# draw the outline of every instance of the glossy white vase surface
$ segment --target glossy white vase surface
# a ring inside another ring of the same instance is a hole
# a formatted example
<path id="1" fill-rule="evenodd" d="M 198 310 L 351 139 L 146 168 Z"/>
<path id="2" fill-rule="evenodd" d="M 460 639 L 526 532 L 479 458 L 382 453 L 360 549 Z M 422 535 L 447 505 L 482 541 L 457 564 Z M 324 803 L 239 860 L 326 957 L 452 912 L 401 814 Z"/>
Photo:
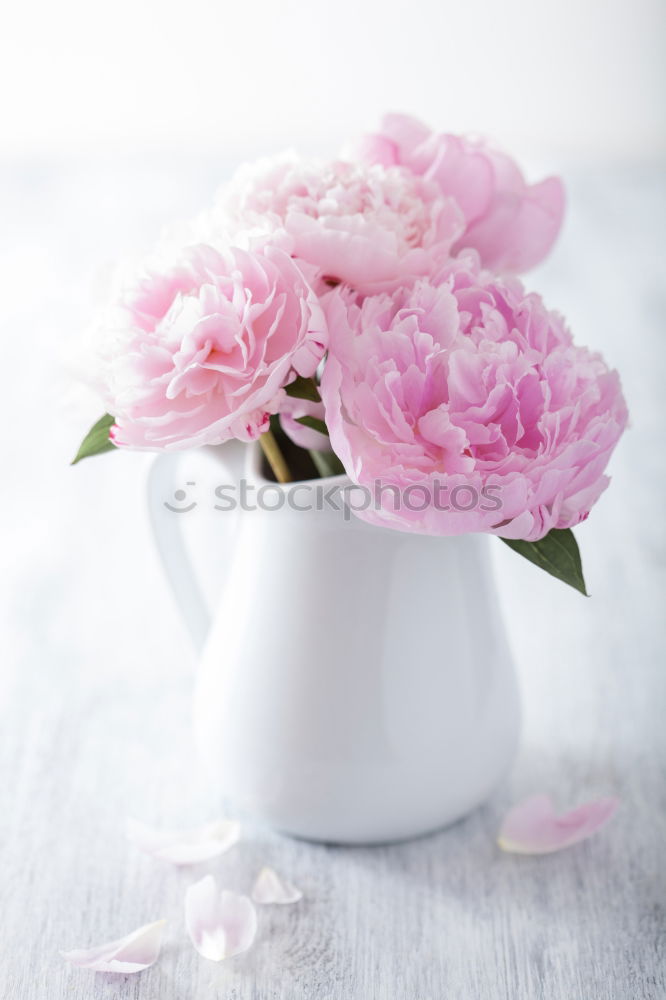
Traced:
<path id="1" fill-rule="evenodd" d="M 208 556 L 224 566 L 225 582 L 209 626 L 181 538 L 182 518 L 164 506 L 181 481 L 173 455 L 158 458 L 151 477 L 150 503 L 160 549 L 196 640 L 202 644 L 194 701 L 194 728 L 214 799 L 231 801 L 238 813 L 300 837 L 338 843 L 374 843 L 406 838 L 433 830 L 460 818 L 487 798 L 512 763 L 519 735 L 519 701 L 514 670 L 499 609 L 486 535 L 435 538 L 379 528 L 317 502 L 317 491 L 346 484 L 345 478 L 299 483 L 293 506 L 287 500 L 291 486 L 279 486 L 263 478 L 258 448 L 216 449 L 220 483 L 231 484 L 243 476 L 254 497 L 263 486 L 266 506 L 281 508 L 217 513 L 227 533 L 217 552 L 215 532 L 207 542 Z M 207 496 L 214 508 L 213 482 Z"/>

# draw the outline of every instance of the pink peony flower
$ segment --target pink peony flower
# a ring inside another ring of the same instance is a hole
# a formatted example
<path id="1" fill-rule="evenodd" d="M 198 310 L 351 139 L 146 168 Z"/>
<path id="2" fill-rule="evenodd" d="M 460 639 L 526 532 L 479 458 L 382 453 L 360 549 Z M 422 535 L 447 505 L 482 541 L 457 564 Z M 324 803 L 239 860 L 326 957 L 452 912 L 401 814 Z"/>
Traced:
<path id="1" fill-rule="evenodd" d="M 337 290 L 328 299 L 329 353 L 321 388 L 332 445 L 354 483 L 367 487 L 374 500 L 359 516 L 370 522 L 422 533 L 447 535 L 479 530 L 511 538 L 538 540 L 552 528 L 571 527 L 583 519 L 608 483 L 603 472 L 628 418 L 617 373 L 609 371 L 600 356 L 575 346 L 559 315 L 547 311 L 538 295 L 526 293 L 517 279 L 501 280 L 479 270 L 476 255 L 470 252 L 428 281 L 419 279 L 391 294 L 381 293 L 359 302 Z"/>
<path id="2" fill-rule="evenodd" d="M 443 259 L 464 229 L 464 219 L 454 199 L 442 196 L 436 184 L 399 166 L 363 165 L 340 161 L 321 164 L 304 162 L 291 155 L 287 155 L 242 167 L 220 195 L 211 222 L 211 233 L 229 234 L 233 240 L 272 233 L 285 250 L 330 283 L 347 282 L 360 291 L 373 290 L 406 275 L 426 274 L 430 268 L 432 256 Z"/>
<path id="3" fill-rule="evenodd" d="M 454 198 L 465 217 L 465 231 L 454 245 L 454 253 L 462 248 L 475 248 L 479 253 L 484 266 L 502 272 L 519 273 L 538 264 L 550 251 L 561 227 L 564 208 L 564 191 L 560 180 L 554 176 L 529 186 L 514 162 L 506 155 L 481 140 L 431 132 L 425 125 L 407 116 L 393 114 L 385 117 L 379 134 L 367 136 L 356 145 L 354 153 L 362 162 L 381 165 L 389 169 L 397 165 L 407 166 L 414 174 L 436 183 L 443 195 Z"/>
<path id="4" fill-rule="evenodd" d="M 277 412 L 285 396 L 283 388 L 297 375 L 312 376 L 324 352 L 327 338 L 323 311 L 297 265 L 281 249 L 268 245 L 251 253 L 235 248 L 218 251 L 204 244 L 187 248 L 173 265 L 147 274 L 125 293 L 104 328 L 102 378 L 107 407 L 117 420 L 111 436 L 115 444 L 148 449 L 184 448 L 220 443 L 231 438 L 252 441 L 268 428 L 270 414 Z"/>

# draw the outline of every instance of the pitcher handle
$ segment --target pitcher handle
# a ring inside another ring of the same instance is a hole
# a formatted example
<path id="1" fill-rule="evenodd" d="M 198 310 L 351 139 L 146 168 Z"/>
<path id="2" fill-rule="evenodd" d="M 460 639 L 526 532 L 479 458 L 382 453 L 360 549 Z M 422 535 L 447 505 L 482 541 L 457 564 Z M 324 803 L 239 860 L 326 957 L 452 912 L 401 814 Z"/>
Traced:
<path id="1" fill-rule="evenodd" d="M 148 474 L 147 493 L 149 516 L 156 545 L 165 573 L 197 652 L 201 653 L 207 637 L 211 621 L 210 610 L 194 570 L 184 539 L 180 518 L 167 508 L 167 504 L 174 496 L 174 486 L 180 485 L 182 478 L 178 476 L 178 467 L 184 457 L 182 452 L 162 452 L 155 459 Z M 239 478 L 245 457 L 245 446 L 236 441 L 230 441 L 221 446 L 207 449 L 219 462 L 221 472 L 235 481 Z"/>

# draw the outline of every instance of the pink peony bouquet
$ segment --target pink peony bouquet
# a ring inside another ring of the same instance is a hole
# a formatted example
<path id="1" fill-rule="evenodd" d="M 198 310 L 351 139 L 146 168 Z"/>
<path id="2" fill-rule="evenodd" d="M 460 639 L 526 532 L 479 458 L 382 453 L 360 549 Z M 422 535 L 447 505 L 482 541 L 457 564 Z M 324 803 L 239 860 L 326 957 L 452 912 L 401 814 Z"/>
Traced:
<path id="1" fill-rule="evenodd" d="M 371 491 L 376 502 L 356 511 L 366 521 L 404 531 L 441 535 L 480 532 L 496 534 L 518 552 L 585 593 L 579 552 L 571 528 L 584 519 L 609 482 L 604 470 L 628 419 L 619 379 L 599 355 L 575 345 L 564 321 L 516 276 L 540 262 L 552 248 L 562 221 L 565 195 L 557 177 L 529 185 L 514 161 L 482 140 L 435 133 L 411 117 L 388 115 L 379 132 L 352 144 L 337 161 L 311 162 L 289 154 L 242 167 L 193 226 L 192 246 L 163 248 L 108 309 L 100 325 L 97 383 L 108 412 L 88 433 L 74 461 L 111 449 L 180 449 L 258 439 L 277 480 L 288 483 L 297 467 L 311 475 L 345 474 L 353 484 Z"/>

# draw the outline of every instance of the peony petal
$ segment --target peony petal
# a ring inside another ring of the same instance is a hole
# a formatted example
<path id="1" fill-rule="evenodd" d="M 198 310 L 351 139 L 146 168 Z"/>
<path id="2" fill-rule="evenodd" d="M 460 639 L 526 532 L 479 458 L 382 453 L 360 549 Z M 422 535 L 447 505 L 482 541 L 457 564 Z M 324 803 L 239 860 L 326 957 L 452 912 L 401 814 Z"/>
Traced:
<path id="1" fill-rule="evenodd" d="M 95 971 L 128 974 L 141 971 L 154 964 L 160 952 L 162 935 L 166 920 L 161 920 L 145 925 L 124 937 L 90 949 L 78 949 L 60 953 L 66 960 L 79 967 Z"/>
<path id="2" fill-rule="evenodd" d="M 179 831 L 158 831 L 135 820 L 129 818 L 126 823 L 126 834 L 128 839 L 144 852 L 175 865 L 188 865 L 206 861 L 227 851 L 238 841 L 240 834 L 240 826 L 236 821 L 220 820 L 209 823 L 197 828 Z"/>
<path id="3" fill-rule="evenodd" d="M 325 421 L 325 413 L 323 403 L 286 396 L 280 408 L 280 421 L 282 428 L 294 443 L 307 450 L 330 451 L 330 442 L 327 436 L 298 422 L 299 418 L 307 415 Z"/>
<path id="4" fill-rule="evenodd" d="M 289 904 L 297 902 L 302 899 L 303 893 L 289 882 L 281 879 L 271 867 L 263 867 L 259 873 L 252 889 L 252 899 L 258 904 Z"/>
<path id="5" fill-rule="evenodd" d="M 213 876 L 209 874 L 189 887 L 185 897 L 185 920 L 188 933 L 196 950 L 204 957 L 214 961 L 220 961 L 248 950 L 254 942 L 257 928 L 257 913 L 252 901 L 246 896 L 227 891 L 220 892 Z"/>
<path id="6" fill-rule="evenodd" d="M 554 852 L 572 845 L 589 837 L 604 825 L 616 811 L 618 799 L 610 797 L 589 802 L 558 816 L 555 812 L 552 802 L 547 795 L 537 795 L 526 800 L 509 811 L 502 825 L 498 838 L 498 844 L 504 851 L 525 854 L 544 854 Z"/>

